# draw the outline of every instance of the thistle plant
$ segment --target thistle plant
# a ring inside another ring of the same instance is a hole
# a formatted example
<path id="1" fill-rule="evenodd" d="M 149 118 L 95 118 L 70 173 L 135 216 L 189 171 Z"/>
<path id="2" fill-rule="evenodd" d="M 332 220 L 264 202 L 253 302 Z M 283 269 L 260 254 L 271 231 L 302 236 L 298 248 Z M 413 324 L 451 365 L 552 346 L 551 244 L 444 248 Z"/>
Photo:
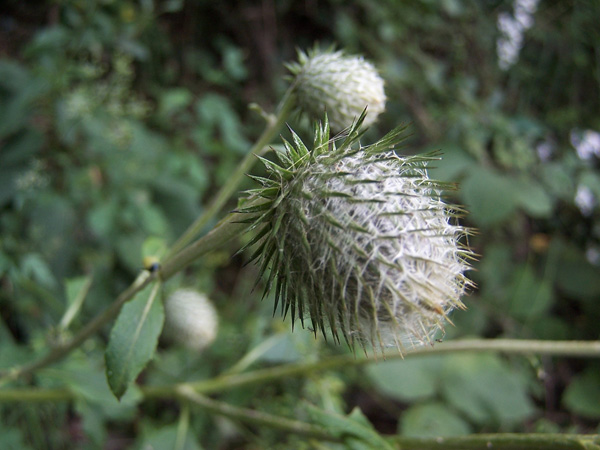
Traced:
<path id="1" fill-rule="evenodd" d="M 328 120 L 316 127 L 312 150 L 292 130 L 293 144 L 284 140 L 285 150 L 277 154 L 278 162 L 261 159 L 272 176 L 268 178 L 252 177 L 262 186 L 249 192 L 249 202 L 240 208 L 258 234 L 247 246 L 256 244 L 257 248 L 251 258 L 259 261 L 261 275 L 268 272 L 265 293 L 274 289 L 275 309 L 279 303 L 284 315 L 290 312 L 293 320 L 298 317 L 304 327 L 307 312 L 315 331 L 329 328 L 334 339 L 339 341 L 341 335 L 353 348 L 356 343 L 403 348 L 431 341 L 435 332 L 443 327 L 445 319 L 454 308 L 463 308 L 461 297 L 470 283 L 463 273 L 469 268 L 467 260 L 472 254 L 461 240 L 469 231 L 454 222 L 461 208 L 443 203 L 441 195 L 448 186 L 428 178 L 426 166 L 435 156 L 400 156 L 394 151 L 404 139 L 404 127 L 397 128 L 373 145 L 362 146 L 359 141 L 365 116 L 364 112 L 346 133 L 331 140 Z"/>
<path id="2" fill-rule="evenodd" d="M 386 98 L 384 90 L 384 82 L 373 65 L 359 56 L 350 56 L 341 51 L 323 51 L 315 49 L 306 53 L 299 51 L 298 56 L 298 62 L 286 66 L 294 76 L 293 87 L 296 93 L 299 106 L 312 117 L 322 117 L 324 111 L 328 114 L 330 125 L 334 131 L 340 131 L 350 126 L 361 114 L 364 108 L 368 107 L 369 115 L 364 118 L 365 125 L 371 125 L 385 109 Z"/>

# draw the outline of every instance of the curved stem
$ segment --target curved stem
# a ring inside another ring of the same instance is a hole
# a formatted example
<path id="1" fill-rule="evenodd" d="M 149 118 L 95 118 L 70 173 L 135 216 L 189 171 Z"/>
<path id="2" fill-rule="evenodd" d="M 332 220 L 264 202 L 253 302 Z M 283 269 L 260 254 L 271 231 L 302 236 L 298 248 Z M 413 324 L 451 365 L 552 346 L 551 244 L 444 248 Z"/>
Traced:
<path id="1" fill-rule="evenodd" d="M 256 155 L 260 154 L 267 145 L 271 142 L 273 138 L 281 129 L 295 107 L 296 102 L 292 87 L 285 95 L 277 110 L 277 116 L 271 118 L 262 134 L 246 156 L 240 163 L 230 177 L 227 182 L 219 191 L 205 210 L 188 228 L 174 244 L 167 254 L 166 259 L 168 260 L 184 248 L 197 236 L 208 223 L 221 209 L 230 198 L 234 194 L 245 175 L 252 167 L 256 160 Z"/>
<path id="2" fill-rule="evenodd" d="M 466 339 L 439 344 L 434 347 L 425 347 L 414 349 L 403 354 L 395 353 L 386 355 L 386 360 L 438 354 L 448 354 L 460 352 L 497 352 L 511 354 L 539 354 L 574 357 L 591 357 L 600 358 L 600 341 L 552 341 L 495 339 L 491 340 L 471 339 Z M 356 357 L 352 354 L 347 354 L 327 358 L 316 362 L 289 364 L 250 371 L 251 372 L 222 375 L 211 379 L 188 383 L 198 393 L 213 393 L 249 384 L 260 383 L 282 378 L 305 375 L 314 372 L 344 367 L 365 365 L 377 361 L 364 357 Z M 145 396 L 150 397 L 172 397 L 175 386 L 146 386 L 142 388 Z"/>
<path id="3" fill-rule="evenodd" d="M 240 214 L 231 214 L 223 220 L 209 233 L 172 258 L 159 271 L 152 273 L 144 270 L 129 287 L 119 295 L 113 303 L 78 332 L 75 336 L 55 347 L 48 353 L 37 360 L 25 365 L 12 368 L 0 373 L 0 386 L 8 382 L 28 375 L 42 368 L 50 365 L 62 359 L 112 319 L 117 316 L 123 305 L 151 282 L 158 278 L 166 280 L 201 256 L 217 248 L 230 240 L 244 230 L 248 225 L 235 222 L 240 219 Z"/>
<path id="4" fill-rule="evenodd" d="M 179 386 L 176 393 L 179 397 L 189 401 L 205 409 L 214 414 L 222 415 L 231 419 L 237 420 L 261 426 L 266 426 L 284 431 L 290 433 L 298 434 L 310 438 L 332 441 L 340 441 L 321 427 L 302 422 L 254 410 L 238 407 L 222 402 L 211 399 L 195 392 L 191 386 L 183 384 Z"/>
<path id="5" fill-rule="evenodd" d="M 458 437 L 438 438 L 415 438 L 396 436 L 388 439 L 403 450 L 475 450 L 492 448 L 498 450 L 583 450 L 600 449 L 600 437 L 596 435 L 587 435 L 548 433 L 517 434 L 513 433 L 500 433 L 496 434 L 476 434 Z"/>
<path id="6" fill-rule="evenodd" d="M 70 339 L 52 348 L 52 350 L 44 356 L 37 360 L 19 367 L 15 367 L 6 371 L 0 373 L 0 386 L 9 381 L 28 376 L 37 370 L 52 364 L 60 360 L 81 344 L 88 338 L 94 334 L 105 324 L 116 316 L 124 304 L 131 299 L 140 291 L 156 278 L 157 274 L 152 274 L 147 271 L 142 271 L 135 280 L 126 290 L 122 292 L 112 304 L 80 330 L 77 334 Z"/>
<path id="7" fill-rule="evenodd" d="M 243 373 L 226 374 L 210 379 L 171 385 L 140 386 L 145 399 L 158 398 L 172 398 L 177 396 L 177 390 L 184 386 L 191 388 L 196 392 L 204 394 L 218 392 L 241 386 L 295 376 L 301 376 L 315 372 L 343 367 L 359 366 L 377 362 L 366 357 L 356 357 L 351 354 L 345 354 L 310 363 L 287 364 Z M 461 352 L 494 352 L 510 354 L 541 354 L 557 356 L 600 358 L 600 341 L 554 341 L 495 339 L 488 340 L 474 339 L 466 339 L 439 344 L 434 347 L 427 347 L 411 350 L 404 354 L 394 353 L 386 356 L 386 360 L 441 354 L 449 354 Z M 70 400 L 74 398 L 74 394 L 68 390 L 22 388 L 0 390 L 0 402 Z M 49 394 L 45 398 L 44 393 Z"/>

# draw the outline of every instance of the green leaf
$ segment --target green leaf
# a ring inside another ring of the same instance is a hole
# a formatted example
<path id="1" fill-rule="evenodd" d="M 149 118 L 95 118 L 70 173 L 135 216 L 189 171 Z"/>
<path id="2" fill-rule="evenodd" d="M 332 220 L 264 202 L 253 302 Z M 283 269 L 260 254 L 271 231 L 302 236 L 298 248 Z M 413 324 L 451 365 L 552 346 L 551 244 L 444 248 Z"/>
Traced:
<path id="1" fill-rule="evenodd" d="M 508 219 L 515 211 L 519 205 L 513 180 L 494 171 L 486 169 L 480 169 L 471 173 L 461 185 L 461 195 L 470 213 L 470 217 L 482 226 L 496 225 Z"/>
<path id="2" fill-rule="evenodd" d="M 534 406 L 527 392 L 527 380 L 496 355 L 457 355 L 447 359 L 443 375 L 440 379 L 442 392 L 444 396 L 453 407 L 462 412 L 470 419 L 479 424 L 485 425 L 498 424 L 506 426 L 516 425 L 530 416 L 534 411 Z"/>
<path id="3" fill-rule="evenodd" d="M 145 449 L 167 449 L 190 450 L 201 450 L 202 448 L 193 434 L 188 431 L 181 441 L 178 441 L 178 424 L 166 426 L 152 432 L 148 437 L 144 439 L 143 443 L 140 448 Z"/>
<path id="4" fill-rule="evenodd" d="M 529 178 L 523 178 L 516 182 L 515 198 L 519 205 L 527 213 L 531 216 L 537 218 L 547 218 L 552 214 L 553 208 L 552 198 L 539 183 Z"/>
<path id="5" fill-rule="evenodd" d="M 509 298 L 507 299 L 509 312 L 514 317 L 525 320 L 529 320 L 544 315 L 552 305 L 554 298 L 552 286 L 548 281 L 537 278 L 533 269 L 529 264 L 516 268 L 513 274 L 512 286 L 508 292 Z"/>
<path id="6" fill-rule="evenodd" d="M 589 419 L 600 419 L 600 372 L 596 367 L 588 369 L 578 376 L 570 383 L 565 392 L 563 398 L 563 402 L 566 407 L 574 413 Z"/>
<path id="7" fill-rule="evenodd" d="M 70 323 L 80 310 L 91 286 L 93 276 L 89 275 L 66 280 L 65 285 L 67 301 L 67 308 L 60 322 L 59 327 L 63 330 L 67 329 Z"/>
<path id="8" fill-rule="evenodd" d="M 436 402 L 416 405 L 403 412 L 399 425 L 399 432 L 406 436 L 426 438 L 431 437 L 444 437 L 466 435 L 471 432 L 469 424 L 444 404 Z"/>
<path id="9" fill-rule="evenodd" d="M 597 299 L 600 294 L 600 269 L 589 262 L 583 252 L 574 245 L 568 243 L 561 254 L 560 267 L 556 275 L 557 285 L 564 293 L 573 298 L 581 300 L 588 300 L 593 301 Z"/>
<path id="10" fill-rule="evenodd" d="M 395 399 L 402 401 L 412 401 L 432 397 L 436 391 L 443 362 L 440 358 L 433 356 L 428 356 L 403 360 L 395 360 L 385 361 L 370 365 L 366 368 L 366 372 L 379 391 Z"/>
<path id="11" fill-rule="evenodd" d="M 387 450 L 392 450 L 393 448 L 383 437 L 379 435 L 357 406 L 348 416 L 345 416 L 322 410 L 312 405 L 308 405 L 308 413 L 314 423 L 324 428 L 334 436 L 343 440 L 347 450 L 370 450 L 374 449 Z"/>
<path id="12" fill-rule="evenodd" d="M 119 400 L 123 395 L 128 387 L 153 357 L 164 320 L 164 310 L 158 294 L 160 290 L 160 282 L 155 282 L 137 294 L 135 298 L 124 306 L 111 332 L 105 356 L 106 360 L 106 373 L 108 382 L 112 392 Z"/>

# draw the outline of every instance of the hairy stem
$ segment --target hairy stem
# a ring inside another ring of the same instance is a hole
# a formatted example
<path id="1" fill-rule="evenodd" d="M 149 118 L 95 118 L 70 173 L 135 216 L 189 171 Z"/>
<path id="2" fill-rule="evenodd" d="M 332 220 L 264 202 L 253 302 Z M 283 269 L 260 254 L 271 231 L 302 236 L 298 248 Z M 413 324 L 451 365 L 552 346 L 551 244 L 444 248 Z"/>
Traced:
<path id="1" fill-rule="evenodd" d="M 166 259 L 171 258 L 189 244 L 203 229 L 213 217 L 217 214 L 236 191 L 238 187 L 245 175 L 252 167 L 256 160 L 256 155 L 260 154 L 267 145 L 271 142 L 273 138 L 281 129 L 297 104 L 291 87 L 277 109 L 277 115 L 268 120 L 267 125 L 262 134 L 246 156 L 239 164 L 226 183 L 215 196 L 205 210 L 188 228 L 174 244 L 168 253 Z"/>

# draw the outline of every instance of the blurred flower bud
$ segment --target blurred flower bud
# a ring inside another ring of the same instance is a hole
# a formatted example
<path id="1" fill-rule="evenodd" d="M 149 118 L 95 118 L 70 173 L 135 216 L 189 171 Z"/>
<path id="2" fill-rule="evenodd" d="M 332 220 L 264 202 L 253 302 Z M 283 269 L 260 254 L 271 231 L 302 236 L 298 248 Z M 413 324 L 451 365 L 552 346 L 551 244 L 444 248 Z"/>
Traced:
<path id="1" fill-rule="evenodd" d="M 218 314 L 207 296 L 191 289 L 180 289 L 171 294 L 165 301 L 165 323 L 163 333 L 167 338 L 195 351 L 202 351 L 214 341 L 218 330 Z"/>
<path id="2" fill-rule="evenodd" d="M 403 139 L 403 128 L 395 129 L 374 145 L 362 147 L 359 142 L 363 114 L 338 144 L 329 140 L 328 122 L 316 129 L 314 146 L 310 151 L 295 133 L 293 145 L 284 141 L 286 151 L 278 154 L 280 164 L 264 161 L 272 177 L 256 179 L 264 186 L 251 193 L 253 200 L 239 210 L 255 216 L 253 226 L 259 233 L 248 245 L 259 245 L 252 258 L 259 259 L 261 275 L 270 267 L 266 290 L 274 289 L 276 305 L 281 302 L 282 311 L 300 319 L 303 325 L 306 313 L 310 315 L 313 329 L 324 332 L 328 327 L 336 341 L 341 336 L 353 347 L 355 343 L 403 348 L 431 341 L 435 332 L 443 328 L 444 320 L 455 307 L 463 308 L 461 298 L 470 282 L 463 273 L 470 268 L 466 260 L 473 255 L 460 241 L 469 231 L 455 223 L 460 208 L 445 204 L 440 197 L 446 186 L 427 177 L 426 166 L 434 157 L 421 156 L 401 157 L 393 151 Z"/>
<path id="3" fill-rule="evenodd" d="M 385 109 L 386 96 L 384 90 L 384 82 L 373 65 L 359 56 L 349 56 L 340 51 L 321 51 L 316 49 L 307 53 L 299 52 L 298 57 L 298 62 L 287 66 L 294 76 L 294 81 L 299 104 L 301 108 L 314 118 L 321 117 L 326 112 L 329 118 L 331 128 L 335 131 L 340 131 L 350 126 L 361 114 L 366 107 L 369 113 L 365 119 L 365 125 L 371 125 Z"/>

